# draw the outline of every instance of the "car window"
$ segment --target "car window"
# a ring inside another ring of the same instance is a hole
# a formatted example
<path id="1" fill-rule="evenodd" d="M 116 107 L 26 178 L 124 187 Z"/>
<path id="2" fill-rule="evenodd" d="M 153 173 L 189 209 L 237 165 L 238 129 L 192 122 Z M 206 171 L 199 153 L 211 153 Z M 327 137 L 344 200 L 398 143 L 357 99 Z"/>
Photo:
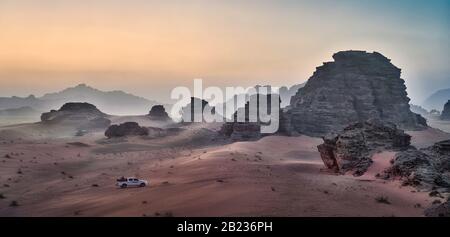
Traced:
<path id="1" fill-rule="evenodd" d="M 134 180 L 132 179 L 128 179 L 129 182 L 132 182 Z"/>
<path id="2" fill-rule="evenodd" d="M 135 179 L 132 181 L 137 182 L 138 182 L 138 179 Z"/>

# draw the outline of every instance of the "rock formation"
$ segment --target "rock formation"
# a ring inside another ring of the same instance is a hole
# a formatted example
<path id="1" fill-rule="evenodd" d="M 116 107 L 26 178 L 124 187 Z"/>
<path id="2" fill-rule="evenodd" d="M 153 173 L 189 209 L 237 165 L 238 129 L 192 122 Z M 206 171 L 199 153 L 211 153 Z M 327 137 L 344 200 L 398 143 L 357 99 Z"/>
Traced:
<path id="1" fill-rule="evenodd" d="M 153 120 L 166 121 L 171 120 L 171 119 L 168 114 L 165 110 L 164 106 L 162 105 L 156 105 L 152 107 L 148 115 L 149 118 Z"/>
<path id="2" fill-rule="evenodd" d="M 369 121 L 355 123 L 348 126 L 341 132 L 337 134 L 331 133 L 324 137 L 324 143 L 318 146 L 318 150 L 325 165 L 329 169 L 335 172 L 344 173 L 351 171 L 356 176 L 362 175 L 372 163 L 371 155 L 375 152 L 382 149 L 403 149 L 409 147 L 411 137 L 402 130 L 398 129 L 395 124 L 378 120 L 367 120 Z"/>
<path id="3" fill-rule="evenodd" d="M 448 200 L 443 203 L 439 204 L 435 204 L 425 210 L 424 213 L 426 217 L 450 217 L 450 200 L 446 199 Z"/>
<path id="4" fill-rule="evenodd" d="M 202 119 L 201 120 L 203 123 L 205 120 L 203 117 L 203 111 L 207 111 L 205 109 L 211 110 L 213 115 L 214 113 L 215 115 L 215 108 L 210 106 L 208 102 L 195 97 L 191 97 L 191 102 L 184 107 L 183 107 L 181 113 L 182 117 L 182 121 L 186 123 L 195 122 L 194 118 L 198 117 Z M 197 108 L 195 107 L 196 104 L 200 106 Z"/>
<path id="5" fill-rule="evenodd" d="M 139 126 L 139 124 L 135 122 L 126 122 L 119 125 L 113 125 L 109 126 L 107 130 L 105 132 L 105 136 L 109 138 L 117 137 L 132 136 L 145 136 L 149 135 L 149 131 L 147 128 Z"/>
<path id="6" fill-rule="evenodd" d="M 378 119 L 393 123 L 403 129 L 418 129 L 426 126 L 426 122 L 421 116 L 411 112 L 404 82 L 400 77 L 401 70 L 393 65 L 390 60 L 379 53 L 368 53 L 364 51 L 342 51 L 333 55 L 334 62 L 328 62 L 317 68 L 313 75 L 308 81 L 304 87 L 299 89 L 296 95 L 292 97 L 287 114 L 290 118 L 291 124 L 295 131 L 308 135 L 321 136 L 333 131 L 338 131 L 351 123 L 364 121 L 368 119 Z"/>
<path id="7" fill-rule="evenodd" d="M 444 106 L 444 108 L 440 116 L 441 119 L 444 120 L 450 120 L 450 100 L 448 100 L 448 101 Z"/>
<path id="8" fill-rule="evenodd" d="M 41 114 L 41 121 L 45 124 L 53 124 L 72 125 L 80 129 L 105 128 L 109 126 L 111 122 L 108 118 L 108 115 L 104 114 L 93 105 L 88 103 L 66 103 L 58 110 L 52 110 L 49 112 Z"/>
<path id="9" fill-rule="evenodd" d="M 426 189 L 444 189 L 444 191 L 449 192 L 450 190 L 450 140 L 439 142 L 430 147 L 418 150 L 413 148 L 397 153 L 390 168 L 385 171 L 382 177 L 387 179 L 400 177 L 404 180 L 404 184 L 415 186 Z"/>
<path id="10" fill-rule="evenodd" d="M 261 134 L 261 125 L 268 125 L 268 123 L 262 122 L 261 117 L 263 113 L 260 112 L 260 96 L 266 96 L 267 106 L 262 106 L 262 109 L 268 110 L 265 114 L 270 114 L 272 109 L 271 106 L 271 102 L 272 98 L 271 95 L 258 95 L 256 94 L 249 97 L 249 101 L 246 103 L 244 108 L 239 108 L 233 115 L 233 122 L 228 122 L 223 125 L 220 131 L 221 134 L 231 138 L 231 139 L 236 141 L 247 140 L 255 140 L 260 138 L 265 135 L 273 135 L 271 134 Z M 250 104 L 256 104 L 257 108 L 257 121 L 253 122 L 250 122 Z M 245 115 L 245 122 L 238 122 L 238 115 L 239 111 Z M 272 123 L 280 123 L 278 118 Z M 279 95 L 272 95 L 279 99 Z M 280 132 L 285 130 L 283 129 L 279 129 Z M 281 116 L 281 108 L 279 113 Z M 265 118 L 263 121 L 267 121 Z"/>

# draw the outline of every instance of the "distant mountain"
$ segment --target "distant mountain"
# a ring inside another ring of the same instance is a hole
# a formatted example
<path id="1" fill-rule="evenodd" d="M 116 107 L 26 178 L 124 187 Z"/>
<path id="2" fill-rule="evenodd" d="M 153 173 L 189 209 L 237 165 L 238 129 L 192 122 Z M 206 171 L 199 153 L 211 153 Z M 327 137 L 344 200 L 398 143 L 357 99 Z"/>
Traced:
<path id="1" fill-rule="evenodd" d="M 40 115 L 43 112 L 27 106 L 25 107 L 15 108 L 3 109 L 5 110 L 0 110 L 0 126 L 10 125 L 11 124 L 30 123 L 39 121 Z M 15 102 L 20 101 L 22 102 L 24 98 L 20 98 L 20 99 L 16 97 L 14 100 Z"/>
<path id="2" fill-rule="evenodd" d="M 85 84 L 81 84 L 74 87 L 68 88 L 58 92 L 45 94 L 44 96 L 38 98 L 31 96 L 24 98 L 16 97 L 0 98 L 0 109 L 7 109 L 23 107 L 27 106 L 42 111 L 47 111 L 51 109 L 59 109 L 64 104 L 70 102 L 85 102 L 93 104 L 99 108 L 102 111 L 109 114 L 125 115 L 126 114 L 146 114 L 154 104 L 159 104 L 156 102 L 121 91 L 103 91 L 90 87 Z"/>
<path id="3" fill-rule="evenodd" d="M 155 101 L 151 101 L 122 91 L 101 91 L 83 84 L 77 85 L 79 86 L 68 88 L 59 92 L 46 94 L 39 99 L 47 101 L 51 104 L 53 104 L 58 108 L 65 103 L 70 102 L 85 102 L 93 104 L 98 107 L 102 111 L 111 114 L 146 114 L 154 104 L 159 104 Z"/>
<path id="4" fill-rule="evenodd" d="M 40 115 L 42 112 L 27 106 L 26 107 L 14 108 L 7 109 L 3 110 L 0 110 L 0 116 L 17 117 L 23 117 L 40 116 Z"/>
<path id="5" fill-rule="evenodd" d="M 31 95 L 27 97 L 19 97 L 15 96 L 11 97 L 0 97 L 0 110 L 13 109 L 15 109 L 23 107 L 29 107 L 41 110 L 45 106 L 45 101 L 43 101 L 37 98 L 33 95 Z"/>
<path id="6" fill-rule="evenodd" d="M 450 88 L 446 88 L 448 89 L 442 89 L 434 93 L 425 100 L 422 105 L 425 108 L 429 110 L 435 109 L 439 111 L 442 111 L 446 102 L 449 100 L 450 100 Z"/>
<path id="7" fill-rule="evenodd" d="M 419 114 L 425 117 L 429 115 L 429 112 L 427 110 L 420 106 L 412 104 L 410 104 L 410 110 L 415 113 L 418 114 Z"/>

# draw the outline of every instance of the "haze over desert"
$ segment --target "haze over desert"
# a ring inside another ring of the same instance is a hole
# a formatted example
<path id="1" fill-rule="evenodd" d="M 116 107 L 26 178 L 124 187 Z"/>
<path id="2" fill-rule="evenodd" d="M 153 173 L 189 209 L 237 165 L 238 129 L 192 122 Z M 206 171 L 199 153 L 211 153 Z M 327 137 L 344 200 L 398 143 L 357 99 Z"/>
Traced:
<path id="1" fill-rule="evenodd" d="M 19 230 L 37 230 L 22 227 L 24 217 L 56 217 L 51 225 L 44 224 L 49 218 L 27 218 L 43 222 L 39 229 L 52 229 L 57 226 L 69 232 L 89 229 L 55 223 L 63 218 L 70 223 L 92 220 L 90 226 L 98 226 L 97 219 L 114 224 L 100 227 L 128 235 L 138 229 L 152 235 L 161 229 L 166 236 L 176 232 L 200 234 L 266 232 L 276 233 L 293 228 L 298 236 L 306 233 L 299 224 L 307 225 L 316 231 L 329 230 L 334 234 L 352 231 L 348 227 L 364 225 L 340 223 L 335 227 L 328 223 L 342 218 L 307 218 L 312 217 L 450 217 L 450 0 L 385 0 L 369 1 L 347 0 L 245 0 L 194 0 L 146 1 L 0 0 L 0 217 L 7 220 L 0 225 Z M 398 224 L 386 225 L 362 218 L 344 218 L 372 225 L 359 234 L 372 233 Z M 448 226 L 428 228 L 405 221 L 411 230 L 444 229 Z M 309 226 L 309 219 L 319 219 L 317 227 Z M 151 217 L 145 218 L 94 218 L 90 217 Z M 416 218 L 427 221 L 433 218 Z"/>

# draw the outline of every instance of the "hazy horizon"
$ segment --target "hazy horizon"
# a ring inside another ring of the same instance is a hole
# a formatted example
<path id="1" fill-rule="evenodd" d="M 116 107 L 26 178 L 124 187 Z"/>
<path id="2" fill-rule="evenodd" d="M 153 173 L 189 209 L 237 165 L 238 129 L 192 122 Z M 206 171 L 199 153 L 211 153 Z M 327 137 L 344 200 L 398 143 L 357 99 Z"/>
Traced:
<path id="1" fill-rule="evenodd" d="M 207 86 L 251 86 L 258 85 L 289 86 L 305 82 L 322 62 L 331 61 L 332 54 L 339 51 L 353 49 L 379 52 L 392 59 L 393 64 L 402 69 L 402 78 L 406 80 L 409 95 L 413 103 L 420 104 L 424 98 L 439 89 L 450 88 L 450 2 L 445 0 L 423 1 L 322 1 L 142 1 L 92 1 L 88 2 L 43 0 L 38 2 L 17 0 L 13 1 L 5 0 L 0 2 L 0 92 L 1 96 L 25 96 L 32 94 L 38 96 L 84 83 L 101 90 L 121 90 L 153 100 L 167 103 L 172 88 L 178 86 L 192 86 L 193 78 L 202 78 Z"/>

